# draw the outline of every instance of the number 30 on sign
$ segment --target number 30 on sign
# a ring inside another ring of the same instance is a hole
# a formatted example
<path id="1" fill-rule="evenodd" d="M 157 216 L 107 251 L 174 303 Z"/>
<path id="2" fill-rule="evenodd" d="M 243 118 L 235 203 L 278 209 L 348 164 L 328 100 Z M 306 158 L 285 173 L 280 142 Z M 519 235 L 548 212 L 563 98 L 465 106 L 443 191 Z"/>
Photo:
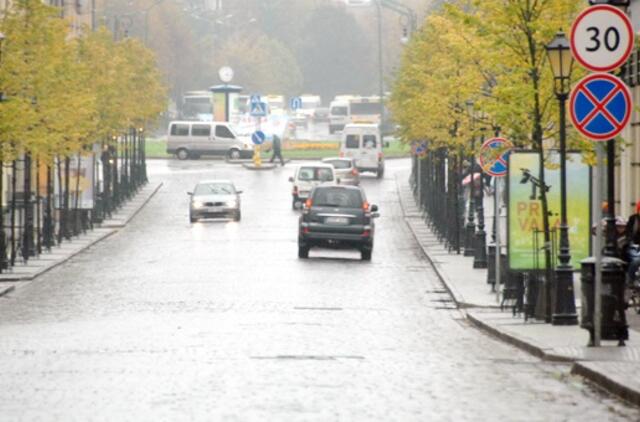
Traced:
<path id="1" fill-rule="evenodd" d="M 632 25 L 627 15 L 615 7 L 608 5 L 597 5 L 585 9 L 575 20 L 572 26 L 570 39 L 572 53 L 575 59 L 586 69 L 597 72 L 607 72 L 615 69 L 622 65 L 628 58 L 633 48 L 634 37 Z"/>

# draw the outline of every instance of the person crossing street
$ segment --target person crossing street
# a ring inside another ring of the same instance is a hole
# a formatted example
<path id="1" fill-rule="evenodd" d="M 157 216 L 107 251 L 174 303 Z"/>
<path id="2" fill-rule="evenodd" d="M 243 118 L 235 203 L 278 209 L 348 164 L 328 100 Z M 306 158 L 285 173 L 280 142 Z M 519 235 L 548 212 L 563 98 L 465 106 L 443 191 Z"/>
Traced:
<path id="1" fill-rule="evenodd" d="M 282 155 L 281 146 L 281 140 L 277 135 L 273 135 L 272 150 L 273 154 L 270 160 L 270 163 L 273 163 L 277 156 L 277 158 L 279 158 L 281 165 L 284 166 L 285 162 Z"/>

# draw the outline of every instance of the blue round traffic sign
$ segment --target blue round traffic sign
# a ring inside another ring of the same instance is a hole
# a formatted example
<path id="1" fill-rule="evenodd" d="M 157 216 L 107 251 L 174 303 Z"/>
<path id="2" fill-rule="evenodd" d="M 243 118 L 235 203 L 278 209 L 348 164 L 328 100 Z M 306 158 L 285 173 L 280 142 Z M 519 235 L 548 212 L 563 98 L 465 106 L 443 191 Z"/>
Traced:
<path id="1" fill-rule="evenodd" d="M 251 138 L 252 142 L 256 145 L 262 145 L 264 142 L 266 137 L 264 133 L 265 132 L 259 131 L 261 130 L 257 130 L 252 134 Z"/>
<path id="2" fill-rule="evenodd" d="M 298 110 L 298 109 L 302 108 L 302 101 L 301 97 L 292 97 L 290 100 L 290 109 L 294 111 Z"/>
<path id="3" fill-rule="evenodd" d="M 605 141 L 613 138 L 619 134 L 627 124 L 630 118 L 632 109 L 631 94 L 627 86 L 621 79 L 606 73 L 595 73 L 587 76 L 577 83 L 571 92 L 570 101 L 570 117 L 575 128 L 587 138 L 596 141 Z"/>
<path id="4" fill-rule="evenodd" d="M 495 177 L 502 177 L 507 174 L 508 166 L 508 156 L 513 146 L 511 142 L 503 138 L 491 138 L 484 142 L 480 150 L 480 154 L 478 158 L 479 163 L 485 173 Z"/>

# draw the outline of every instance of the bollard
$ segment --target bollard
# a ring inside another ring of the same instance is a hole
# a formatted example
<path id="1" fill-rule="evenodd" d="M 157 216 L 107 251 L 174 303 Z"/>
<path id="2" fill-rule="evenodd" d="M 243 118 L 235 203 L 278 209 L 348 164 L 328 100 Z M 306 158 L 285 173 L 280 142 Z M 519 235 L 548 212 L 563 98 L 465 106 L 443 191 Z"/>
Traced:
<path id="1" fill-rule="evenodd" d="M 618 340 L 618 345 L 623 347 L 628 337 L 628 327 L 625 312 L 626 305 L 625 298 L 625 263 L 620 259 L 612 257 L 602 257 L 602 283 L 601 302 L 602 306 L 601 329 L 601 340 Z M 589 331 L 589 346 L 594 346 L 594 322 L 595 258 L 590 257 L 581 261 L 581 283 L 582 303 L 580 327 Z"/>

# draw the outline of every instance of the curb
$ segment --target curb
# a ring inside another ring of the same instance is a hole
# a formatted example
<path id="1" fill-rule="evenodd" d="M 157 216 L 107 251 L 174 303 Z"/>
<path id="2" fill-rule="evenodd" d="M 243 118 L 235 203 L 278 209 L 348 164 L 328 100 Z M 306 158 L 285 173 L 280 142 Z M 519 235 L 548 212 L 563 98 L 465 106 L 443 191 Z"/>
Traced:
<path id="1" fill-rule="evenodd" d="M 125 219 L 123 223 L 113 223 L 101 224 L 99 228 L 122 228 L 126 226 L 146 205 L 155 195 L 160 189 L 163 185 L 163 182 L 160 182 L 140 205 L 137 210 L 130 215 Z"/>
<path id="2" fill-rule="evenodd" d="M 41 269 L 34 273 L 30 275 L 24 275 L 13 277 L 10 276 L 11 273 L 6 273 L 9 277 L 5 278 L 3 278 L 1 282 L 19 281 L 31 281 L 35 279 L 41 275 L 65 263 L 82 252 L 108 237 L 116 233 L 118 231 L 114 229 L 97 238 L 83 247 L 64 258 L 59 261 L 54 262 L 50 265 Z"/>
<path id="3" fill-rule="evenodd" d="M 0 289 L 0 297 L 2 297 L 15 290 L 15 285 L 14 287 L 13 285 L 8 287 Z"/>
<path id="4" fill-rule="evenodd" d="M 408 222 L 406 208 L 402 198 L 398 175 L 396 177 L 396 185 L 404 220 L 436 274 L 457 305 L 461 310 L 468 321 L 475 327 L 504 342 L 520 349 L 538 358 L 547 361 L 573 364 L 569 373 L 581 376 L 598 387 L 636 406 L 640 406 L 640 391 L 634 390 L 608 377 L 602 373 L 587 367 L 588 363 L 582 363 L 576 359 L 548 352 L 543 348 L 500 330 L 488 324 L 463 309 L 471 307 L 478 309 L 483 308 L 467 304 L 460 300 L 454 289 L 447 284 L 445 277 L 420 243 L 415 233 Z"/>
<path id="5" fill-rule="evenodd" d="M 404 201 L 402 200 L 401 189 L 399 183 L 399 177 L 396 173 L 395 181 L 399 199 L 400 206 L 402 210 L 404 222 L 419 246 L 424 255 L 434 270 L 440 281 L 451 296 L 457 308 L 468 308 L 473 305 L 468 304 L 461 300 L 462 296 L 457 292 L 453 286 L 446 282 L 445 278 L 436 264 L 432 259 L 420 242 L 415 232 L 407 220 L 407 212 Z"/>
<path id="6" fill-rule="evenodd" d="M 637 406 L 640 406 L 640 392 L 629 388 L 605 375 L 586 366 L 579 362 L 575 362 L 571 369 L 571 374 L 581 376 L 612 394 L 617 396 Z"/>
<path id="7" fill-rule="evenodd" d="M 123 227 L 130 222 L 133 217 L 138 214 L 158 191 L 162 187 L 163 183 L 159 183 L 157 186 L 140 205 L 137 210 L 130 215 L 123 224 L 105 225 L 98 227 L 107 230 L 109 230 L 97 237 L 69 255 L 58 261 L 53 262 L 49 265 L 29 275 L 18 275 L 14 277 L 11 277 L 11 273 L 6 273 L 7 277 L 3 278 L 1 282 L 21 281 L 31 281 L 68 261 L 103 240 L 118 232 L 118 229 Z M 15 286 L 11 286 L 4 291 L 0 291 L 0 296 L 8 293 L 13 290 Z"/>
<path id="8" fill-rule="evenodd" d="M 465 313 L 466 319 L 470 322 L 477 328 L 483 331 L 534 356 L 544 360 L 554 362 L 575 363 L 576 359 L 554 354 L 548 353 L 544 349 L 529 342 L 524 341 L 518 338 L 496 328 L 488 324 L 468 313 Z"/>

